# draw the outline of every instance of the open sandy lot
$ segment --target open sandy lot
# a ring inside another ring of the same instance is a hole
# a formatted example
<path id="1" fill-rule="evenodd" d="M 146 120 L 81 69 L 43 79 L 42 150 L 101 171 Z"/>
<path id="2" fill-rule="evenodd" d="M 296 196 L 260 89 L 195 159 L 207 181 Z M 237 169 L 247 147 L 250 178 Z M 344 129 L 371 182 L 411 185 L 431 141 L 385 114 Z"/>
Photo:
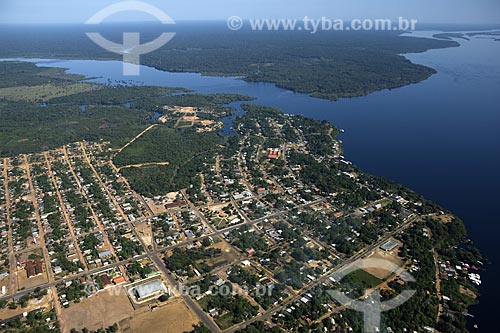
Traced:
<path id="1" fill-rule="evenodd" d="M 86 299 L 79 303 L 72 304 L 69 308 L 62 310 L 62 318 L 68 328 L 75 328 L 80 330 L 85 327 L 91 330 L 95 330 L 102 327 L 107 327 L 132 316 L 134 312 L 131 304 L 124 291 L 118 295 L 112 295 L 105 290 L 92 297 Z"/>
<path id="2" fill-rule="evenodd" d="M 145 198 L 146 203 L 151 210 L 152 210 L 155 215 L 160 215 L 167 212 L 167 210 L 164 203 L 159 204 L 161 205 L 156 205 L 154 200 L 153 200 L 149 198 Z"/>
<path id="3" fill-rule="evenodd" d="M 140 333 L 144 332 L 153 333 L 180 333 L 191 330 L 193 325 L 197 324 L 199 320 L 180 299 L 171 303 L 161 307 L 154 311 L 150 311 L 139 314 L 128 320 L 119 323 L 120 331 L 130 333 Z"/>
<path id="4" fill-rule="evenodd" d="M 374 254 L 368 257 L 370 259 L 374 259 L 387 260 L 400 267 L 403 267 L 403 263 L 401 259 L 398 255 L 399 247 L 391 251 L 387 252 L 380 249 L 375 250 Z M 366 268 L 365 271 L 378 278 L 383 280 L 388 277 L 391 273 L 385 269 L 373 268 Z"/>
<path id="5" fill-rule="evenodd" d="M 141 223 L 136 223 L 136 229 L 140 238 L 142 239 L 144 243 L 148 246 L 153 244 L 152 232 L 152 228 L 150 224 L 148 224 L 145 222 L 139 222 Z"/>

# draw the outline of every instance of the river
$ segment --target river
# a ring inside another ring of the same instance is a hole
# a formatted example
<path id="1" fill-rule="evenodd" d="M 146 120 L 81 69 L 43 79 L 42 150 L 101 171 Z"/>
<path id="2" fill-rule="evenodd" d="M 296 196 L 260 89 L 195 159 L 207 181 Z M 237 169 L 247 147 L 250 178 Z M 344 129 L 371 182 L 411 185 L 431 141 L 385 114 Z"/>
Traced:
<path id="1" fill-rule="evenodd" d="M 143 66 L 139 77 L 133 79 L 132 83 L 163 86 L 186 87 L 198 93 L 238 93 L 256 98 L 255 103 L 281 108 L 286 113 L 301 114 L 318 119 L 325 119 L 346 131 L 341 136 L 347 158 L 367 172 L 392 179 L 411 188 L 452 211 L 465 221 L 470 236 L 486 257 L 493 262 L 482 275 L 480 304 L 471 308 L 474 318 L 470 319 L 469 325 L 478 324 L 480 332 L 492 332 L 498 329 L 496 301 L 500 294 L 500 287 L 496 280 L 500 272 L 498 242 L 500 235 L 500 223 L 497 216 L 500 182 L 500 42 L 485 37 L 474 37 L 469 40 L 455 39 L 461 47 L 432 50 L 422 53 L 405 55 L 413 62 L 434 68 L 439 72 L 426 81 L 396 89 L 380 91 L 367 96 L 331 102 L 288 91 L 267 83 L 248 83 L 236 78 L 203 76 L 193 73 L 170 73 Z M 44 66 L 68 68 L 68 72 L 97 78 L 92 81 L 104 83 L 122 81 L 131 82 L 130 78 L 122 76 L 122 62 L 114 61 L 71 60 L 71 61 L 31 59 L 28 60 Z M 417 36 L 432 36 L 433 32 L 419 32 Z"/>

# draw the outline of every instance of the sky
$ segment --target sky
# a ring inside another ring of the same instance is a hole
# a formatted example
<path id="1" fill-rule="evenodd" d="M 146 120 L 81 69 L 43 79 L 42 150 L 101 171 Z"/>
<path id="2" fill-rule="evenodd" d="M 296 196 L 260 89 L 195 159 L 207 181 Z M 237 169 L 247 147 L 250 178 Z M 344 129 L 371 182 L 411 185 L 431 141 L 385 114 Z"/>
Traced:
<path id="1" fill-rule="evenodd" d="M 344 20 L 372 18 L 393 19 L 399 17 L 418 19 L 420 23 L 441 23 L 474 24 L 478 23 L 500 24 L 500 0 L 300 0 L 142 0 L 160 8 L 176 21 L 189 20 L 223 20 L 235 15 L 246 19 L 253 18 L 302 18 L 306 16 L 313 18 L 325 17 Z M 0 0 L 0 23 L 19 24 L 52 23 L 83 23 L 101 9 L 111 4 L 126 1 L 124 0 Z M 132 13 L 122 13 L 109 18 L 108 21 L 143 21 L 151 18 L 144 14 Z"/>

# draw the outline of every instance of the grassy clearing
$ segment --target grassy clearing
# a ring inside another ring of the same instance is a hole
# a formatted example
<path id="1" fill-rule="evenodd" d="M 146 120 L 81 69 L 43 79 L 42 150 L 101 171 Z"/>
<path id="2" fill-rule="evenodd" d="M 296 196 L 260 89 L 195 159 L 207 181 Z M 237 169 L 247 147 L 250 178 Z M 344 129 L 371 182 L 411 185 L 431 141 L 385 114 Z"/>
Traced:
<path id="1" fill-rule="evenodd" d="M 375 287 L 381 284 L 384 281 L 380 279 L 361 269 L 350 274 L 344 279 L 345 283 L 355 288 L 368 289 Z"/>
<path id="2" fill-rule="evenodd" d="M 61 97 L 79 93 L 92 91 L 95 89 L 92 84 L 82 83 L 77 83 L 61 85 L 50 84 L 46 84 L 33 86 L 25 86 L 1 88 L 0 91 L 0 97 L 9 100 L 19 101 L 40 102 L 47 101 L 53 98 Z"/>

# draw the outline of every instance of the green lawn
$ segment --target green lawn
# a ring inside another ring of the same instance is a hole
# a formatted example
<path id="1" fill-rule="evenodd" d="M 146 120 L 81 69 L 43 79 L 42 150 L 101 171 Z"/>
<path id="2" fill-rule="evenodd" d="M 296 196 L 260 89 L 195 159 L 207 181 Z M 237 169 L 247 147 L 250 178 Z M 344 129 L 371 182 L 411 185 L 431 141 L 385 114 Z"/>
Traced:
<path id="1" fill-rule="evenodd" d="M 378 286 L 384 281 L 380 279 L 361 269 L 360 269 L 350 274 L 343 279 L 343 283 L 353 288 L 365 289 L 369 289 Z"/>

